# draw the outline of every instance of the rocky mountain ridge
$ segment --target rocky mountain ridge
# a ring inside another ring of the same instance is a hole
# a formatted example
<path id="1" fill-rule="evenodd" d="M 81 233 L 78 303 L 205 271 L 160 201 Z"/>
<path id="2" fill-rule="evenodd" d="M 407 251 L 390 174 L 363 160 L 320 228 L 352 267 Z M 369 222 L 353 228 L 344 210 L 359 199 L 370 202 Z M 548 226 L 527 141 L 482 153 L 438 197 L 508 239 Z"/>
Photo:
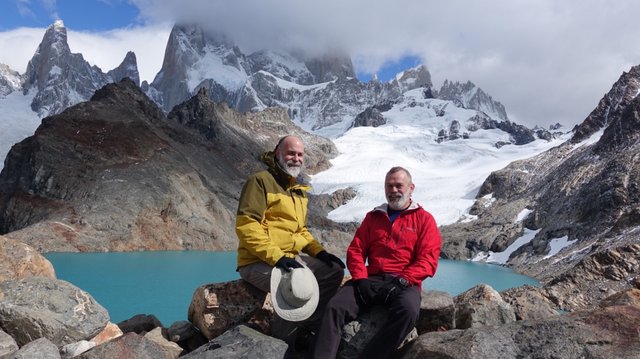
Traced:
<path id="1" fill-rule="evenodd" d="M 0 63 L 0 98 L 4 97 L 10 93 L 19 90 L 22 82 L 22 77 L 18 72 L 14 71 L 4 64 Z"/>
<path id="2" fill-rule="evenodd" d="M 554 297 L 561 307 L 570 309 L 592 304 L 614 291 L 634 286 L 640 276 L 640 244 L 639 240 L 640 206 L 640 98 L 638 94 L 640 67 L 636 66 L 625 73 L 582 124 L 577 127 L 572 139 L 555 148 L 529 159 L 514 162 L 505 168 L 492 173 L 481 186 L 467 220 L 442 228 L 443 237 L 448 238 L 442 253 L 449 258 L 487 258 L 492 253 L 504 252 L 511 253 L 506 264 L 519 271 L 541 279 L 549 296 Z M 519 242 L 528 232 L 532 239 Z M 552 253 L 553 246 L 565 245 Z M 581 294 L 569 296 L 573 291 Z"/>
<path id="3" fill-rule="evenodd" d="M 241 114 L 223 104 L 212 104 L 204 90 L 190 100 L 178 106 L 167 116 L 130 80 L 126 79 L 116 84 L 110 84 L 97 91 L 90 101 L 70 107 L 58 115 L 45 118 L 34 135 L 15 145 L 10 152 L 0 175 L 0 231 L 42 250 L 51 251 L 105 251 L 191 249 L 230 250 L 235 248 L 234 216 L 241 187 L 249 174 L 263 168 L 258 158 L 263 151 L 272 148 L 280 136 L 293 133 L 302 136 L 312 154 L 305 160 L 311 173 L 324 169 L 336 150 L 331 141 L 306 133 L 292 124 L 282 109 L 270 109 L 259 113 Z"/>
<path id="4" fill-rule="evenodd" d="M 266 50 L 245 54 L 224 34 L 210 33 L 195 25 L 175 25 L 169 38 L 162 67 L 152 83 L 143 82 L 140 87 L 168 114 L 175 106 L 196 95 L 200 89 L 205 88 L 210 99 L 216 102 L 224 102 L 241 112 L 255 112 L 271 107 L 281 107 L 286 109 L 290 118 L 305 130 L 331 137 L 345 131 L 353 125 L 354 119 L 373 108 L 380 109 L 402 100 L 402 93 L 421 87 L 431 96 L 451 101 L 455 106 L 478 110 L 479 128 L 499 128 L 512 134 L 516 145 L 537 138 L 551 138 L 554 134 L 546 130 L 535 131 L 509 121 L 504 106 L 470 82 L 464 83 L 446 81 L 439 91 L 432 88 L 431 75 L 424 65 L 405 70 L 386 84 L 376 80 L 364 83 L 357 79 L 350 58 L 339 51 L 321 55 L 307 56 L 295 51 L 290 52 Z M 66 28 L 60 20 L 48 27 L 38 49 L 28 64 L 26 73 L 21 75 L 4 65 L 0 70 L 0 97 L 21 89 L 25 95 L 32 96 L 31 108 L 41 118 L 59 113 L 67 107 L 89 99 L 95 91 L 104 85 L 128 77 L 139 85 L 139 78 L 135 54 L 130 51 L 118 67 L 104 74 L 97 66 L 90 66 L 80 54 L 71 53 L 67 40 Z M 455 138 L 455 134 L 442 135 L 443 140 Z"/>
<path id="5" fill-rule="evenodd" d="M 270 107 L 284 107 L 293 120 L 306 130 L 319 133 L 325 128 L 338 126 L 343 131 L 351 126 L 354 118 L 374 107 L 379 109 L 387 104 L 402 101 L 402 93 L 418 88 L 425 88 L 433 97 L 451 101 L 459 107 L 479 110 L 479 115 L 498 123 L 509 122 L 504 106 L 470 82 L 462 83 L 446 81 L 439 91 L 432 89 L 431 75 L 424 65 L 406 70 L 387 83 L 382 83 L 375 79 L 365 84 L 356 78 L 352 63 L 348 56 L 341 54 L 309 58 L 295 51 L 290 53 L 262 50 L 246 55 L 225 35 L 207 32 L 196 26 L 176 25 L 171 32 L 162 68 L 151 85 L 143 84 L 143 89 L 166 111 L 196 93 L 199 88 L 206 88 L 212 101 L 224 101 L 241 112 L 258 111 Z M 538 137 L 535 132 L 527 129 L 531 139 Z"/>

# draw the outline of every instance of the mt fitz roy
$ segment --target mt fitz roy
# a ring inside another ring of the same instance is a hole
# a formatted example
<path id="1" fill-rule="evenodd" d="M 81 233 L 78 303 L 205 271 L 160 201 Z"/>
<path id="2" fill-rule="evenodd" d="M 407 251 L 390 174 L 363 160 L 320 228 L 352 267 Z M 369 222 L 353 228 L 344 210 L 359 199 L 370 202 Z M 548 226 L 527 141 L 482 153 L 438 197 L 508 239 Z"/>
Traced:
<path id="1" fill-rule="evenodd" d="M 64 26 L 59 21 L 48 28 L 24 75 L 0 65 L 0 107 L 19 97 L 30 100 L 28 112 L 45 119 L 34 135 L 12 147 L 0 176 L 0 232 L 47 250 L 234 249 L 233 216 L 242 183 L 250 172 L 262 168 L 257 156 L 285 133 L 298 133 L 309 146 L 308 171 L 320 175 L 340 153 L 332 140 L 342 146 L 355 133 L 369 133 L 371 140 L 386 137 L 385 128 L 401 129 L 400 114 L 413 114 L 412 125 L 426 133 L 413 148 L 423 148 L 435 157 L 452 156 L 440 150 L 460 151 L 472 140 L 494 149 L 488 158 L 495 158 L 508 149 L 524 148 L 539 141 L 560 141 L 558 127 L 529 129 L 509 121 L 505 107 L 472 83 L 445 82 L 439 90 L 434 89 L 426 66 L 407 69 L 388 83 L 358 81 L 348 55 L 336 53 L 315 57 L 265 50 L 246 55 L 224 35 L 209 33 L 194 25 L 176 25 L 170 35 L 162 67 L 152 83 L 140 84 L 135 55 L 130 51 L 120 66 L 106 73 L 70 51 Z M 634 243 L 627 234 L 637 229 L 635 179 L 629 169 L 637 164 L 629 154 L 637 150 L 631 139 L 636 136 L 632 106 L 637 100 L 638 75 L 635 68 L 620 79 L 592 113 L 561 146 L 530 159 L 492 169 L 471 188 L 466 212 L 441 222 L 445 236 L 444 257 L 457 259 L 490 258 L 490 253 L 513 253 L 503 263 L 547 281 L 560 280 L 553 275 L 573 267 L 603 251 L 617 251 L 616 242 Z M 312 197 L 309 222 L 316 236 L 330 247 L 345 249 L 357 222 L 328 220 L 327 213 L 352 206 L 356 197 L 369 195 L 355 186 L 332 188 Z M 580 247 L 583 251 L 568 257 L 563 251 L 553 254 L 555 273 L 548 273 L 535 264 L 545 259 L 559 238 L 566 238 L 565 252 Z M 568 196 L 564 203 L 575 203 L 570 207 L 558 207 L 553 195 L 584 183 L 599 183 L 584 188 L 578 197 Z M 581 168 L 579 176 L 573 173 L 587 163 L 577 155 L 598 158 L 604 171 L 599 176 Z M 519 247 L 508 249 L 529 231 L 536 231 L 535 238 Z M 593 296 L 593 302 L 617 286 L 602 284 Z M 629 286 L 637 275 L 638 265 L 630 265 L 625 281 Z M 565 277 L 563 290 L 554 287 L 556 297 L 575 289 Z M 187 193 L 199 193 L 201 199 L 195 202 Z M 567 302 L 565 308 L 580 307 L 580 303 Z M 129 115 L 125 118 L 113 118 L 118 111 Z M 612 194 L 601 181 L 615 186 Z M 614 232 L 625 239 L 610 240 Z M 58 238 L 44 240 L 51 231 Z M 622 158 L 630 158 L 630 163 L 620 164 Z"/>

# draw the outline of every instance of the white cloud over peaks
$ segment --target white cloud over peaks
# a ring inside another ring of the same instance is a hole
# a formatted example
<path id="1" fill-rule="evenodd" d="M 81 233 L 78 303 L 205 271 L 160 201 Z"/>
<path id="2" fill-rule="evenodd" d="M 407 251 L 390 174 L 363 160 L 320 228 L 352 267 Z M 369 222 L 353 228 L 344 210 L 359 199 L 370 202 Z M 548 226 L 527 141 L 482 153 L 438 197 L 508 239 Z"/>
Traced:
<path id="1" fill-rule="evenodd" d="M 539 124 L 545 126 L 557 122 L 570 126 L 582 121 L 623 72 L 640 62 L 640 47 L 635 46 L 640 33 L 636 18 L 640 10 L 640 1 L 622 0 L 611 3 L 598 0 L 494 0 L 474 1 L 454 0 L 443 2 L 416 0 L 382 1 L 360 0 L 335 0 L 315 1 L 281 0 L 266 1 L 260 0 L 231 1 L 223 0 L 133 0 L 145 18 L 159 20 L 197 20 L 228 32 L 244 50 L 264 46 L 305 46 L 319 51 L 327 47 L 343 47 L 353 56 L 355 65 L 367 72 L 373 72 L 384 63 L 407 54 L 422 56 L 431 73 L 437 87 L 446 79 L 457 81 L 472 81 L 505 105 L 512 120 L 528 125 Z"/>
<path id="2" fill-rule="evenodd" d="M 376 0 L 335 0 L 313 1 L 287 0 L 130 0 L 140 11 L 140 19 L 147 26 L 115 30 L 105 33 L 78 33 L 69 28 L 69 42 L 73 52 L 81 52 L 89 62 L 107 71 L 118 65 L 128 50 L 136 52 L 141 78 L 151 81 L 160 69 L 170 27 L 175 22 L 195 22 L 226 33 L 247 53 L 262 48 L 299 48 L 320 53 L 332 48 L 348 51 L 360 72 L 375 73 L 382 65 L 408 55 L 422 58 L 431 72 L 434 85 L 438 88 L 445 79 L 456 81 L 472 81 L 505 106 L 512 120 L 530 126 L 538 124 L 544 126 L 559 122 L 568 128 L 583 121 L 622 73 L 640 62 L 640 47 L 636 46 L 640 33 L 636 18 L 640 11 L 640 2 L 633 0 L 604 1 L 598 0 L 453 0 L 445 1 L 407 0 L 388 1 Z M 13 50 L 0 53 L 0 60 L 22 73 L 44 33 L 41 29 L 21 29 L 0 33 L 0 48 Z M 32 36 L 35 30 L 37 39 L 32 42 L 21 42 L 20 38 Z M 12 61 L 23 53 L 21 62 Z"/>
<path id="3" fill-rule="evenodd" d="M 122 62 L 128 51 L 133 51 L 136 55 L 137 63 L 141 81 L 152 82 L 155 76 L 161 69 L 165 50 L 171 29 L 172 24 L 164 23 L 150 26 L 131 28 L 117 29 L 102 33 L 78 32 L 72 31 L 68 33 L 68 41 L 72 52 L 83 54 L 85 60 L 100 67 L 104 73 L 113 69 Z"/>

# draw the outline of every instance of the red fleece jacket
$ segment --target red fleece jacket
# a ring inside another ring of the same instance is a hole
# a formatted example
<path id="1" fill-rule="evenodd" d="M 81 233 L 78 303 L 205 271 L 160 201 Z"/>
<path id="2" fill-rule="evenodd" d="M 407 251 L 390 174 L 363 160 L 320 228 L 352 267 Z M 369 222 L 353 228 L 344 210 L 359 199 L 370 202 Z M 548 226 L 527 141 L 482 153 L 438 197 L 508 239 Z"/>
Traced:
<path id="1" fill-rule="evenodd" d="M 421 287 L 423 280 L 434 275 L 436 271 L 441 247 L 441 237 L 433 216 L 419 205 L 412 202 L 410 207 L 399 214 L 395 221 L 391 223 L 387 211 L 387 205 L 383 204 L 368 213 L 360 226 L 347 250 L 347 266 L 354 280 L 366 278 L 370 275 L 386 273 L 399 275 L 407 279 L 410 283 Z"/>

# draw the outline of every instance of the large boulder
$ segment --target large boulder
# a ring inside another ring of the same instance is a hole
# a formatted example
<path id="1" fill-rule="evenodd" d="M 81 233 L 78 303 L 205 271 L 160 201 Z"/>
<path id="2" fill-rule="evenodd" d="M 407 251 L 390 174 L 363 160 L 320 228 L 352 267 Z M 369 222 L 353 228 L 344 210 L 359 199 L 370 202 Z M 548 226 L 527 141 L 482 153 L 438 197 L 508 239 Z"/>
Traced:
<path id="1" fill-rule="evenodd" d="M 541 319 L 559 314 L 554 305 L 544 294 L 542 289 L 528 285 L 524 286 L 511 288 L 500 293 L 504 301 L 510 304 L 514 311 L 517 320 L 534 319 Z"/>
<path id="2" fill-rule="evenodd" d="M 6 359 L 31 359 L 35 358 L 42 359 L 60 359 L 61 357 L 59 353 L 58 348 L 54 343 L 45 338 L 39 338 L 21 347 L 18 351 L 14 352 L 9 355 L 1 358 Z"/>
<path id="3" fill-rule="evenodd" d="M 216 358 L 233 359 L 258 358 L 283 358 L 288 347 L 284 341 L 268 336 L 248 327 L 243 325 L 239 325 L 219 336 L 192 352 L 182 357 L 185 359 L 212 359 Z"/>
<path id="4" fill-rule="evenodd" d="M 13 338 L 8 334 L 1 330 L 0 331 L 0 358 L 10 353 L 17 351 L 19 348 L 17 344 Z"/>
<path id="5" fill-rule="evenodd" d="M 416 324 L 416 328 L 419 334 L 432 331 L 455 329 L 455 312 L 456 308 L 453 298 L 449 293 L 440 291 L 429 290 L 422 293 L 420 313 L 418 320 Z"/>
<path id="6" fill-rule="evenodd" d="M 46 338 L 58 346 L 62 346 L 74 342 L 91 338 L 97 334 L 107 325 L 109 318 L 107 311 L 86 292 L 65 281 L 42 277 L 32 277 L 21 280 L 0 282 L 0 327 L 15 339 L 20 346 L 40 338 Z"/>
<path id="7" fill-rule="evenodd" d="M 165 331 L 164 328 L 158 327 L 143 335 L 144 337 L 153 341 L 162 347 L 165 352 L 167 357 L 174 359 L 178 357 L 184 351 L 179 345 L 172 341 L 168 340 L 163 332 Z"/>
<path id="8" fill-rule="evenodd" d="M 52 278 L 56 278 L 54 269 L 51 263 L 35 249 L 24 243 L 10 239 L 4 236 L 0 236 L 0 281 L 12 280 L 16 280 L 34 276 L 42 276 Z"/>
<path id="9" fill-rule="evenodd" d="M 270 296 L 265 294 L 243 280 L 237 280 L 228 282 L 202 285 L 195 291 L 188 310 L 188 318 L 201 332 L 206 338 L 211 339 L 240 324 L 249 324 L 266 334 L 270 334 L 273 311 Z"/>
<path id="10" fill-rule="evenodd" d="M 485 284 L 480 284 L 455 297 L 454 300 L 456 304 L 456 311 L 455 328 L 460 329 L 465 329 L 478 326 L 495 325 L 500 325 L 512 322 L 516 320 L 514 311 L 510 305 L 502 299 L 501 295 L 493 288 Z"/>

